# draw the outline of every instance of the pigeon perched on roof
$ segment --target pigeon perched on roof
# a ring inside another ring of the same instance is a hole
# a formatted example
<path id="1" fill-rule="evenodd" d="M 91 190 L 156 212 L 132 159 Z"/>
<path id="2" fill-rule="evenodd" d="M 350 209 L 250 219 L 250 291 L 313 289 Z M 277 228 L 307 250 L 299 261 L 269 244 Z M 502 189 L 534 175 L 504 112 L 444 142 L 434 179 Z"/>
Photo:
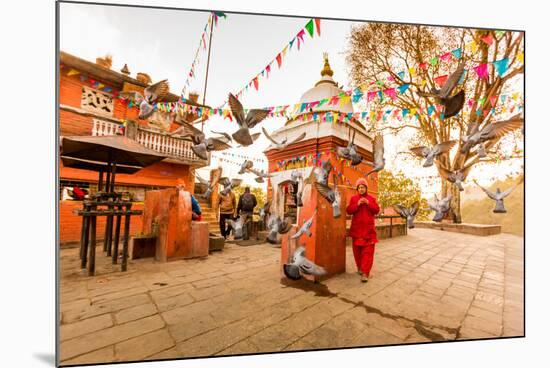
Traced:
<path id="1" fill-rule="evenodd" d="M 406 207 L 400 204 L 397 204 L 393 206 L 396 212 L 401 216 L 406 219 L 408 228 L 414 228 L 414 220 L 416 215 L 417 215 L 419 207 L 419 203 L 420 202 L 416 201 L 410 207 Z"/>
<path id="2" fill-rule="evenodd" d="M 514 189 L 523 181 L 523 176 L 520 181 L 510 188 L 505 191 L 501 191 L 497 186 L 496 192 L 492 192 L 478 184 L 474 179 L 474 183 L 482 189 L 487 195 L 491 199 L 495 201 L 495 207 L 493 210 L 494 213 L 506 213 L 507 211 L 504 206 L 504 198 L 511 194 Z"/>
<path id="3" fill-rule="evenodd" d="M 304 139 L 306 135 L 305 131 L 293 140 L 289 142 L 287 138 L 282 139 L 280 142 L 277 141 L 268 134 L 268 133 L 263 126 L 262 130 L 267 139 L 272 142 L 277 150 L 281 150 L 286 148 L 287 146 L 298 142 Z"/>
<path id="4" fill-rule="evenodd" d="M 443 218 L 449 211 L 451 207 L 450 208 L 450 204 L 452 197 L 451 195 L 450 195 L 440 200 L 438 199 L 437 195 L 433 195 L 435 197 L 433 202 L 428 204 L 430 208 L 431 209 L 436 212 L 433 219 L 432 220 L 436 222 L 441 222 Z"/>
<path id="5" fill-rule="evenodd" d="M 440 154 L 447 153 L 456 143 L 455 139 L 450 141 L 446 141 L 438 144 L 432 147 L 423 146 L 413 147 L 409 150 L 414 153 L 416 156 L 421 157 L 426 159 L 422 167 L 429 167 L 433 165 L 434 159 L 438 158 Z"/>
<path id="6" fill-rule="evenodd" d="M 322 276 L 327 274 L 326 270 L 322 267 L 317 265 L 305 257 L 305 246 L 299 246 L 293 254 L 291 262 L 283 265 L 283 271 L 286 277 L 293 280 L 298 280 L 302 278 L 302 274 L 317 276 Z"/>
<path id="7" fill-rule="evenodd" d="M 471 147 L 496 138 L 500 138 L 512 131 L 520 128 L 523 126 L 524 120 L 521 116 L 521 114 L 516 114 L 516 115 L 507 120 L 490 123 L 486 123 L 483 129 L 480 130 L 480 124 L 472 121 L 468 126 L 467 134 L 461 138 L 462 142 L 461 152 L 465 154 L 468 152 Z"/>
<path id="8" fill-rule="evenodd" d="M 242 105 L 238 99 L 230 92 L 228 100 L 232 114 L 240 128 L 231 135 L 235 141 L 245 147 L 253 144 L 254 140 L 250 133 L 249 129 L 254 127 L 268 116 L 269 112 L 268 110 L 254 109 L 249 110 L 246 116 Z"/>
<path id="9" fill-rule="evenodd" d="M 464 90 L 460 90 L 459 92 L 452 96 L 451 95 L 453 91 L 458 84 L 465 70 L 465 61 L 462 61 L 454 72 L 449 76 L 441 89 L 432 88 L 431 92 L 418 92 L 419 95 L 423 97 L 434 97 L 438 103 L 444 105 L 444 117 L 445 119 L 456 115 L 463 107 L 465 100 L 465 95 Z"/>
<path id="10" fill-rule="evenodd" d="M 129 92 L 120 92 L 118 96 L 132 100 L 139 108 L 140 112 L 138 118 L 141 119 L 147 119 L 154 113 L 155 109 L 154 104 L 156 103 L 165 96 L 169 93 L 169 85 L 167 79 L 165 79 L 149 86 L 144 89 L 145 98 L 141 93 L 135 91 Z"/>

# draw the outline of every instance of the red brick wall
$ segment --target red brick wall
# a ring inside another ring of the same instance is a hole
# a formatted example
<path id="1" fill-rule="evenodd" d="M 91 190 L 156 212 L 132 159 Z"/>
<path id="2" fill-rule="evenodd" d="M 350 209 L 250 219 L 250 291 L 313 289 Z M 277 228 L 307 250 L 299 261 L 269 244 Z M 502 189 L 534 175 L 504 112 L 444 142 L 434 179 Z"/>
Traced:
<path id="1" fill-rule="evenodd" d="M 82 217 L 74 214 L 74 209 L 82 209 L 82 201 L 59 201 L 59 228 L 60 244 L 64 244 L 74 242 L 80 242 L 82 219 Z M 137 216 L 132 216 L 130 226 L 130 234 L 134 235 L 140 232 L 142 228 L 142 215 Z M 104 236 L 106 217 L 98 217 L 97 224 L 97 239 L 103 240 Z M 132 207 L 132 209 L 143 210 L 143 203 L 135 203 Z M 121 226 L 121 232 L 123 232 L 124 223 L 122 221 Z"/>

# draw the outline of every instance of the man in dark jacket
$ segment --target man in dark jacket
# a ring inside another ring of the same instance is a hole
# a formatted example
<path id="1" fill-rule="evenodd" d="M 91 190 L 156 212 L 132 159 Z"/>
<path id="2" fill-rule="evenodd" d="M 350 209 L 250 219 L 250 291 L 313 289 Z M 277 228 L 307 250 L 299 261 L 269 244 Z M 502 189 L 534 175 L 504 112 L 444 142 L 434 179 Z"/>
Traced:
<path id="1" fill-rule="evenodd" d="M 355 260 L 362 282 L 367 282 L 373 263 L 374 257 L 375 245 L 378 241 L 376 234 L 375 221 L 374 216 L 379 213 L 380 209 L 375 198 L 367 194 L 367 181 L 361 177 L 356 183 L 358 194 L 352 196 L 346 210 L 349 215 L 353 215 L 349 235 L 352 239 L 353 252 Z"/>
<path id="2" fill-rule="evenodd" d="M 252 229 L 252 222 L 254 209 L 257 204 L 257 200 L 255 196 L 250 191 L 250 187 L 245 187 L 244 192 L 239 198 L 237 209 L 237 213 L 241 216 L 243 216 L 243 220 L 245 225 L 243 233 L 243 240 L 248 240 Z"/>

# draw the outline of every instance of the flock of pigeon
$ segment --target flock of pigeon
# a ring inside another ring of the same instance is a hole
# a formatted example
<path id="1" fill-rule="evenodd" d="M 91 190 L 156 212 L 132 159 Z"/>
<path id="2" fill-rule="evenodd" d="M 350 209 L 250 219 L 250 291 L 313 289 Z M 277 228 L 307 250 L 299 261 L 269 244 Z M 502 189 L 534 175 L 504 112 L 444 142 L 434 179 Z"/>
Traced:
<path id="1" fill-rule="evenodd" d="M 230 135 L 226 133 L 211 131 L 218 136 L 209 137 L 189 124 L 185 124 L 170 134 L 192 142 L 192 150 L 200 158 L 207 159 L 209 151 L 219 151 L 229 149 L 233 141 L 244 147 L 251 146 L 261 134 L 249 132 L 268 116 L 269 111 L 262 109 L 251 109 L 246 113 L 240 101 L 230 93 L 228 101 L 233 117 L 240 128 Z M 338 176 L 334 173 L 332 185 L 328 183 L 332 168 L 331 161 L 321 161 L 321 166 L 314 167 L 306 179 L 299 170 L 292 170 L 290 182 L 297 188 L 296 203 L 297 207 L 303 206 L 302 195 L 305 185 L 313 185 L 321 196 L 331 204 L 334 218 L 340 217 L 341 194 L 338 188 Z M 479 158 L 487 157 L 485 143 L 501 137 L 508 133 L 523 126 L 523 119 L 519 114 L 507 120 L 490 123 L 486 120 L 482 123 L 473 122 L 469 124 L 466 135 L 461 138 L 460 152 L 468 159 L 472 148 L 477 147 L 475 152 Z M 460 191 L 464 190 L 462 185 L 474 163 L 468 164 L 457 170 L 447 168 L 439 161 L 440 155 L 448 153 L 458 142 L 451 139 L 431 147 L 422 146 L 409 148 L 413 154 L 424 159 L 423 167 L 430 167 L 435 163 L 442 178 L 454 184 Z M 444 106 L 443 118 L 446 119 L 456 115 L 463 107 L 465 100 L 464 88 L 453 94 L 466 70 L 463 61 L 449 77 L 441 89 L 432 88 L 431 92 L 417 91 L 419 97 L 434 98 L 437 103 Z M 163 80 L 144 89 L 145 97 L 137 92 L 123 92 L 120 96 L 133 100 L 140 109 L 139 119 L 147 119 L 154 111 L 154 104 L 168 93 L 168 82 Z M 288 263 L 284 265 L 284 272 L 287 277 L 296 280 L 303 274 L 322 276 L 327 272 L 306 258 L 304 246 L 299 246 Z M 289 233 L 291 226 L 290 218 L 281 219 L 278 215 L 270 213 L 270 201 L 260 211 L 261 221 L 267 220 L 268 231 L 267 242 L 274 244 L 280 243 L 279 235 Z M 198 180 L 208 187 L 203 196 L 207 200 L 218 183 L 225 187 L 220 193 L 226 193 L 241 184 L 242 180 L 222 177 L 219 169 L 209 182 L 197 175 Z M 352 166 L 360 165 L 364 161 L 355 142 L 355 130 L 352 134 L 350 128 L 347 147 L 337 147 L 336 156 L 350 161 Z M 383 135 L 377 134 L 374 139 L 373 148 L 373 167 L 366 176 L 383 169 L 385 165 Z M 452 195 L 440 199 L 436 198 L 428 205 L 435 213 L 433 221 L 440 222 L 450 210 Z M 397 203 L 394 208 L 407 222 L 409 228 L 414 228 L 414 219 L 419 209 L 419 203 L 415 202 L 409 208 Z M 513 191 L 514 187 L 502 192 L 498 189 L 495 194 L 482 187 L 487 196 L 496 202 L 494 213 L 505 213 L 503 199 Z M 270 175 L 253 167 L 253 161 L 245 160 L 240 167 L 239 174 L 254 173 L 256 182 L 263 183 Z M 302 141 L 306 136 L 305 132 L 291 141 L 286 138 L 280 141 L 273 139 L 262 126 L 262 132 L 277 150 L 284 150 L 287 146 Z M 310 236 L 314 216 L 305 221 L 297 233 L 290 238 L 297 240 L 304 234 Z M 229 220 L 236 238 L 242 236 L 244 221 L 241 215 L 237 220 Z"/>

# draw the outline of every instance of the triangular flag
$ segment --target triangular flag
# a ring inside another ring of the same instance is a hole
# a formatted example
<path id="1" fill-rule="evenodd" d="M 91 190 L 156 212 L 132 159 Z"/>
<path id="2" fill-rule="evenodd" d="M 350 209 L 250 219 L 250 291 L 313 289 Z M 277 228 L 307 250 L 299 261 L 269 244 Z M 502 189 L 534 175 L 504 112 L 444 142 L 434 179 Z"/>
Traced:
<path id="1" fill-rule="evenodd" d="M 507 71 L 508 67 L 509 59 L 507 58 L 502 59 L 497 61 L 494 61 L 493 64 L 494 65 L 499 76 L 501 76 Z"/>
<path id="2" fill-rule="evenodd" d="M 390 76 L 387 77 L 387 80 L 390 81 L 395 81 L 395 78 L 394 77 L 390 75 Z"/>
<path id="3" fill-rule="evenodd" d="M 80 73 L 78 70 L 72 69 L 67 73 L 67 77 L 68 76 L 76 75 Z"/>
<path id="4" fill-rule="evenodd" d="M 481 37 L 481 40 L 488 45 L 490 45 L 492 44 L 494 40 L 492 34 L 491 35 L 490 33 L 485 36 Z"/>
<path id="5" fill-rule="evenodd" d="M 321 23 L 321 19 L 319 18 L 315 18 L 315 23 L 318 36 L 322 35 L 321 34 L 321 31 L 320 27 Z"/>
<path id="6" fill-rule="evenodd" d="M 410 85 L 411 84 L 404 84 L 397 87 L 399 91 L 400 94 L 404 94 L 408 89 Z"/>
<path id="7" fill-rule="evenodd" d="M 396 74 L 400 77 L 399 78 L 403 80 L 405 76 L 405 72 L 403 71 L 401 71 Z"/>
<path id="8" fill-rule="evenodd" d="M 505 34 L 505 31 L 500 30 L 496 30 L 495 33 L 495 35 L 499 38 Z"/>
<path id="9" fill-rule="evenodd" d="M 457 48 L 457 49 L 451 51 L 451 52 L 455 58 L 460 59 L 461 59 L 462 55 L 462 51 L 461 48 Z"/>
<path id="10" fill-rule="evenodd" d="M 254 86 L 257 91 L 258 89 L 258 77 L 256 76 L 253 80 Z"/>
<path id="11" fill-rule="evenodd" d="M 434 112 L 435 108 L 434 106 L 430 105 L 428 108 L 428 114 L 430 117 L 433 112 Z"/>
<path id="12" fill-rule="evenodd" d="M 294 41 L 295 43 L 296 37 L 292 39 L 289 43 L 289 48 L 291 51 Z"/>
<path id="13" fill-rule="evenodd" d="M 433 79 L 434 82 L 440 87 L 442 87 L 445 83 L 448 77 L 448 75 L 442 75 L 444 76 L 439 76 Z"/>
<path id="14" fill-rule="evenodd" d="M 476 53 L 476 52 L 478 48 L 478 46 L 476 42 L 475 41 L 471 41 L 467 46 L 467 47 L 472 53 Z"/>
<path id="15" fill-rule="evenodd" d="M 494 107 L 497 99 L 497 96 L 491 96 L 489 99 L 492 106 Z"/>
<path id="16" fill-rule="evenodd" d="M 429 61 L 431 65 L 435 67 L 438 63 L 438 58 L 436 57 L 434 57 L 429 60 Z"/>
<path id="17" fill-rule="evenodd" d="M 422 62 L 419 64 L 419 68 L 425 70 L 427 69 L 428 65 L 428 63 L 426 62 Z"/>
<path id="18" fill-rule="evenodd" d="M 416 74 L 416 69 L 414 67 L 410 67 L 412 68 L 409 68 L 409 73 L 411 77 L 414 77 Z"/>
<path id="19" fill-rule="evenodd" d="M 385 94 L 393 100 L 397 98 L 397 96 L 395 88 L 391 88 L 384 90 L 384 94 Z"/>
<path id="20" fill-rule="evenodd" d="M 313 37 L 314 33 L 314 24 L 313 19 L 311 19 L 307 22 L 309 23 L 306 23 L 305 28 L 308 32 L 311 37 Z"/>
<path id="21" fill-rule="evenodd" d="M 488 70 L 488 64 L 481 64 L 473 68 L 476 72 L 479 78 L 482 79 L 486 79 L 489 77 Z"/>
<path id="22" fill-rule="evenodd" d="M 304 42 L 303 37 L 305 34 L 304 30 L 303 29 L 297 34 L 298 42 L 298 51 L 300 48 L 300 44 Z"/>
<path id="23" fill-rule="evenodd" d="M 278 66 L 280 69 L 282 62 L 282 57 L 280 52 L 278 55 L 277 53 L 276 59 Z"/>
<path id="24" fill-rule="evenodd" d="M 443 61 L 448 61 L 450 59 L 451 55 L 451 53 L 449 52 L 447 53 L 446 53 L 440 56 L 440 59 Z"/>
<path id="25" fill-rule="evenodd" d="M 463 71 L 460 78 L 458 82 L 458 85 L 461 85 L 465 80 L 466 74 L 467 76 L 467 72 L 468 71 L 464 70 Z"/>
<path id="26" fill-rule="evenodd" d="M 402 112 L 402 117 L 407 117 L 405 116 L 409 113 L 409 109 L 403 109 Z"/>
<path id="27" fill-rule="evenodd" d="M 269 77 L 269 74 L 271 70 L 271 66 L 272 65 L 268 64 L 265 69 L 267 74 L 267 77 Z"/>
<path id="28" fill-rule="evenodd" d="M 368 92 L 367 95 L 367 102 L 373 101 L 377 94 L 377 92 Z"/>
<path id="29" fill-rule="evenodd" d="M 378 86 L 383 87 L 384 85 L 384 83 L 382 81 L 378 80 L 377 79 L 376 83 Z"/>

